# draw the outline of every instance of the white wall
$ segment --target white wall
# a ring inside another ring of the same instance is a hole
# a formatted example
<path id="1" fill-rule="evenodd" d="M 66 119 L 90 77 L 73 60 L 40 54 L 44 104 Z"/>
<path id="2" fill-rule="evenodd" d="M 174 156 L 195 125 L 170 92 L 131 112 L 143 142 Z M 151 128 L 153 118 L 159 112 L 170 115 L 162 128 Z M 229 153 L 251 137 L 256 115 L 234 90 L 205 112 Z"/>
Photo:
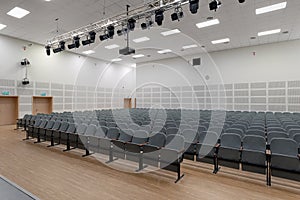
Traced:
<path id="1" fill-rule="evenodd" d="M 175 71 L 180 72 L 182 76 L 187 77 L 192 85 L 197 85 L 204 80 L 199 80 L 199 76 L 195 75 L 195 70 L 190 64 L 192 58 L 202 57 L 202 65 L 196 68 L 199 72 L 200 77 L 205 78 L 208 74 L 210 77 L 210 82 L 218 82 L 221 78 L 226 83 L 241 83 L 264 82 L 276 81 L 299 80 L 300 66 L 299 68 L 300 62 L 299 58 L 300 52 L 300 40 L 295 40 L 293 41 L 283 42 L 263 45 L 222 51 L 210 53 L 209 54 L 203 53 L 190 56 L 186 56 L 182 58 L 174 58 L 168 59 L 145 63 L 141 63 L 138 67 L 137 74 L 138 80 L 137 84 L 141 84 L 145 80 L 159 80 L 168 85 L 178 86 L 183 85 L 181 81 L 178 81 L 178 73 L 173 72 Z M 163 69 L 157 69 L 164 65 Z M 252 55 L 254 51 L 256 55 Z M 216 74 L 218 70 L 220 74 Z M 174 79 L 172 75 L 176 77 Z"/>
<path id="2" fill-rule="evenodd" d="M 228 110 L 251 110 L 300 112 L 300 63 L 299 59 L 300 51 L 300 40 L 291 41 L 222 51 L 208 54 L 203 53 L 182 58 L 179 57 L 144 63 L 139 64 L 137 70 L 137 86 L 140 87 L 146 85 L 151 88 L 141 88 L 138 92 L 138 103 L 139 107 L 150 107 L 154 104 L 158 104 L 168 108 L 176 108 L 181 107 L 194 109 L 197 108 L 205 109 L 218 108 L 224 108 Z M 192 58 L 202 58 L 202 65 L 195 67 L 190 65 Z M 156 91 L 154 95 L 149 93 Z M 172 93 L 176 93 L 175 97 Z"/>
<path id="3" fill-rule="evenodd" d="M 0 94 L 4 91 L 9 91 L 11 95 L 16 95 L 20 96 L 20 117 L 26 113 L 31 113 L 31 99 L 33 95 L 40 95 L 45 92 L 49 96 L 54 96 L 54 111 L 95 109 L 106 108 L 116 108 L 123 107 L 123 98 L 128 97 L 135 86 L 135 69 L 125 65 L 108 63 L 102 60 L 95 59 L 68 52 L 64 52 L 56 54 L 51 53 L 51 56 L 47 56 L 45 50 L 44 46 L 21 40 L 1 35 L 0 36 Z M 28 74 L 31 84 L 27 86 L 23 86 L 20 82 L 25 76 L 25 68 L 20 65 L 21 60 L 26 58 L 32 63 L 28 69 Z"/>

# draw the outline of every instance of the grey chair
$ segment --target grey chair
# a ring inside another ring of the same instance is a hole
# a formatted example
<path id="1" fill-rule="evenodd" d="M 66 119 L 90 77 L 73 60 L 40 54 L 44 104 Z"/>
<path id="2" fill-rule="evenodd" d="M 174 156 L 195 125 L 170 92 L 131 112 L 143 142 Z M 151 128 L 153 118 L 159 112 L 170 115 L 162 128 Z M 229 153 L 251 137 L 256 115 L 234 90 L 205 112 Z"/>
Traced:
<path id="1" fill-rule="evenodd" d="M 181 174 L 181 162 L 183 161 L 184 145 L 184 137 L 180 135 L 168 135 L 167 138 L 165 147 L 160 149 L 160 168 L 163 169 L 175 172 L 177 173 L 177 178 L 175 182 L 176 183 L 183 178 L 184 174 Z"/>
<path id="2" fill-rule="evenodd" d="M 243 146 L 241 158 L 242 166 L 242 170 L 264 174 L 266 173 L 266 141 L 264 137 L 256 135 L 248 135 L 243 138 Z"/>
<path id="3" fill-rule="evenodd" d="M 218 160 L 220 160 L 220 165 L 237 169 L 239 169 L 239 165 L 241 157 L 241 136 L 237 134 L 231 133 L 226 133 L 222 135 L 220 141 L 220 147 L 218 151 Z"/>
<path id="4" fill-rule="evenodd" d="M 87 151 L 86 152 L 85 156 L 88 156 L 90 154 L 89 150 L 90 152 L 89 145 L 89 141 L 90 137 L 94 137 L 97 130 L 97 126 L 93 124 L 90 124 L 87 128 L 84 134 L 84 135 L 79 134 L 78 147 L 79 149 L 83 149 Z"/>
<path id="5" fill-rule="evenodd" d="M 182 136 L 183 136 L 185 141 L 184 150 L 185 150 L 184 154 L 184 158 L 187 159 L 192 160 L 194 161 L 196 153 L 196 145 L 198 142 L 199 137 L 198 134 L 197 130 L 187 129 L 186 129 L 182 132 Z"/>
<path id="6" fill-rule="evenodd" d="M 299 134 L 300 134 L 300 129 L 291 129 L 289 130 L 288 131 L 289 137 L 292 138 L 294 137 L 294 135 Z"/>
<path id="7" fill-rule="evenodd" d="M 271 157 L 271 170 L 272 176 L 275 176 L 288 179 L 300 181 L 300 165 L 299 154 L 298 150 L 299 146 L 296 141 L 286 138 L 276 138 L 271 141 L 270 145 Z"/>
<path id="8" fill-rule="evenodd" d="M 272 139 L 277 138 L 289 138 L 288 134 L 287 134 L 284 132 L 274 131 L 272 131 L 268 133 L 267 138 L 268 144 L 270 144 L 272 140 Z"/>
<path id="9" fill-rule="evenodd" d="M 64 132 L 66 132 L 69 126 L 69 123 L 67 121 L 63 121 L 59 129 L 54 131 L 53 130 L 53 135 L 52 139 L 53 137 L 53 142 L 57 144 L 60 144 L 61 133 Z"/>
<path id="10" fill-rule="evenodd" d="M 142 155 L 141 153 L 143 149 L 143 146 L 147 143 L 149 139 L 149 135 L 147 131 L 141 130 L 137 130 L 139 131 L 134 131 L 134 134 L 130 143 L 125 143 L 126 157 L 127 160 L 135 161 L 140 163 L 139 168 L 139 170 L 142 170 L 143 166 L 142 161 Z"/>

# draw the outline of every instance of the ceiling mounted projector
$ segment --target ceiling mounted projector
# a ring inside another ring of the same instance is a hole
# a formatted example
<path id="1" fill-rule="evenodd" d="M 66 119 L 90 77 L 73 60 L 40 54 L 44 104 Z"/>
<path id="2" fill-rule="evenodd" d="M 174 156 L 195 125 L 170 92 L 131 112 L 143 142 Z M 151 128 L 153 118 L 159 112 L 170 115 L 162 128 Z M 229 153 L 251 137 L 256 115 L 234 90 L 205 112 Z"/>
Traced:
<path id="1" fill-rule="evenodd" d="M 119 50 L 119 54 L 124 55 L 128 55 L 135 54 L 135 49 L 128 47 L 123 48 L 125 49 L 121 49 Z"/>

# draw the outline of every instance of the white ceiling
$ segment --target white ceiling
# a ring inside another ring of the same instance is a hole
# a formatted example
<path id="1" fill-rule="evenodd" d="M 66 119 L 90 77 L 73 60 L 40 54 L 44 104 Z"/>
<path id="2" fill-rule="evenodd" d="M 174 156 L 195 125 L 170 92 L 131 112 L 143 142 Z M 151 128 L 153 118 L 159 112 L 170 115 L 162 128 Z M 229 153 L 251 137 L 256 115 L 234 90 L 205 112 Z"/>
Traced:
<path id="1" fill-rule="evenodd" d="M 123 59 L 127 62 L 143 62 L 149 60 L 153 60 L 160 59 L 177 55 L 181 56 L 196 53 L 202 51 L 202 48 L 191 49 L 182 51 L 182 46 L 193 44 L 198 44 L 198 46 L 205 46 L 205 50 L 209 52 L 255 45 L 298 39 L 300 38 L 300 0 L 286 0 L 288 3 L 286 9 L 276 11 L 260 15 L 255 15 L 255 9 L 261 7 L 285 1 L 283 0 L 246 0 L 244 4 L 239 4 L 237 0 L 222 0 L 223 5 L 216 12 L 208 10 L 208 4 L 211 0 L 200 0 L 201 4 L 197 15 L 192 15 L 189 11 L 188 5 L 184 7 L 185 17 L 179 22 L 172 22 L 170 18 L 171 12 L 166 12 L 164 22 L 162 27 L 155 26 L 149 30 L 144 30 L 136 29 L 131 35 L 131 46 L 137 49 L 137 54 L 141 53 L 152 56 L 141 58 L 135 60 L 129 57 Z M 1 0 L 0 5 L 0 23 L 7 25 L 0 33 L 6 35 L 42 44 L 46 44 L 47 41 L 57 35 L 56 31 L 57 27 L 55 19 L 59 18 L 58 26 L 60 34 L 100 20 L 104 18 L 110 17 L 124 12 L 126 4 L 134 5 L 133 7 L 143 5 L 143 0 L 105 0 L 106 14 L 103 16 L 104 6 L 104 0 L 52 0 L 50 3 L 43 0 Z M 118 57 L 118 49 L 108 50 L 103 47 L 112 44 L 117 44 L 122 47 L 126 46 L 124 37 L 115 36 L 113 40 L 102 42 L 97 38 L 97 42 L 89 47 L 81 47 L 73 51 L 80 54 L 86 50 L 93 49 L 97 52 L 89 56 L 101 59 L 108 60 Z M 17 19 L 5 14 L 16 6 L 18 6 L 32 12 L 22 19 Z M 198 29 L 195 24 L 201 22 L 205 21 L 208 16 L 220 19 L 220 24 L 202 29 Z M 251 40 L 250 37 L 257 36 L 258 32 L 275 29 L 279 28 L 283 31 L 288 31 L 287 35 L 283 33 L 261 37 Z M 174 29 L 180 29 L 182 33 L 175 35 L 164 37 L 160 34 L 163 30 Z M 229 37 L 231 39 L 230 43 L 214 45 L 210 41 Z M 133 43 L 132 39 L 138 38 L 145 36 L 149 37 L 150 41 L 137 44 Z M 155 52 L 159 49 L 172 49 L 174 53 L 160 55 Z M 141 20 L 136 27 L 140 27 Z"/>

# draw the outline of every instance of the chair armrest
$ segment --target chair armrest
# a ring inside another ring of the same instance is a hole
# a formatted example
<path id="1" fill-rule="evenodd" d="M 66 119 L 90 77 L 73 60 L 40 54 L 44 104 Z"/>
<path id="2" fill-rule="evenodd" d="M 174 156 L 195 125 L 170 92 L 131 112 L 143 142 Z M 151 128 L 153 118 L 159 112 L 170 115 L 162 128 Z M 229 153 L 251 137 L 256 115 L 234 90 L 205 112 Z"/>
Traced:
<path id="1" fill-rule="evenodd" d="M 271 150 L 266 150 L 266 154 L 267 156 L 271 156 Z"/>
<path id="2" fill-rule="evenodd" d="M 185 149 L 183 149 L 178 152 L 179 153 L 181 154 L 185 152 Z"/>
<path id="3" fill-rule="evenodd" d="M 219 143 L 215 145 L 215 148 L 220 148 L 221 145 Z"/>
<path id="4" fill-rule="evenodd" d="M 300 161 L 300 154 L 297 155 L 299 159 Z"/>
<path id="5" fill-rule="evenodd" d="M 239 151 L 243 152 L 241 151 L 243 151 L 243 146 L 242 148 L 241 146 Z"/>

